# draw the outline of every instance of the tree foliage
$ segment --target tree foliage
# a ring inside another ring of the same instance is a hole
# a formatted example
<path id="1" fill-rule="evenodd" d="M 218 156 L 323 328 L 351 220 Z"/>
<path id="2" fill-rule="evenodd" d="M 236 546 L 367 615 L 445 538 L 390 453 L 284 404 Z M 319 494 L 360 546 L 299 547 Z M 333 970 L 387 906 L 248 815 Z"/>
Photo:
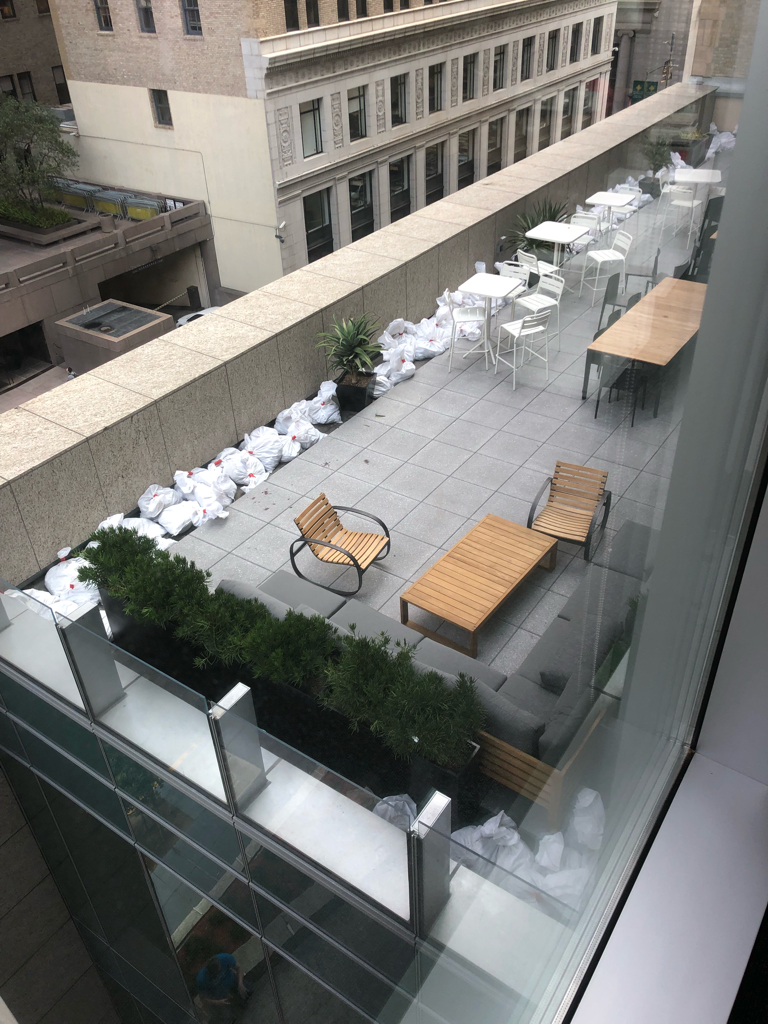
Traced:
<path id="1" fill-rule="evenodd" d="M 52 177 L 64 174 L 76 166 L 79 157 L 74 147 L 62 137 L 57 119 L 47 107 L 33 102 L 20 102 L 11 97 L 0 95 L 0 192 L 5 200 L 31 210 L 41 208 L 50 189 Z"/>

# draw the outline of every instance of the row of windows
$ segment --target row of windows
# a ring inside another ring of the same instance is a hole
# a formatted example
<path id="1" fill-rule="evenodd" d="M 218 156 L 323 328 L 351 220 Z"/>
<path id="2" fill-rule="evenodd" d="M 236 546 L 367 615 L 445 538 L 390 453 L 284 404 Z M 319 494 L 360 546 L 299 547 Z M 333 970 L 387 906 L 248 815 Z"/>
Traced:
<path id="1" fill-rule="evenodd" d="M 184 30 L 187 35 L 202 36 L 202 24 L 198 0 L 181 0 L 181 11 Z M 140 30 L 145 33 L 155 34 L 156 30 L 152 0 L 136 0 L 138 19 Z M 113 20 L 108 0 L 94 0 L 99 31 L 113 32 Z"/>
<path id="2" fill-rule="evenodd" d="M 331 210 L 331 187 L 303 197 L 303 204 L 307 250 L 309 263 L 319 259 L 333 251 L 334 241 Z M 352 242 L 374 231 L 374 171 L 370 170 L 350 177 L 348 181 Z M 394 222 L 411 213 L 412 205 L 411 176 L 411 155 L 396 158 L 389 163 L 390 222 Z M 444 174 L 446 142 L 442 141 L 425 148 L 425 204 L 429 205 L 444 197 L 446 184 Z M 532 150 L 533 106 L 527 106 L 510 114 L 509 129 L 515 133 L 512 140 L 512 158 L 515 163 L 527 157 Z M 475 181 L 478 129 L 474 128 L 458 134 L 457 185 L 460 190 Z M 492 174 L 502 169 L 506 115 L 489 122 L 487 149 L 487 174 Z M 536 150 L 540 151 L 553 143 L 557 95 L 542 100 Z M 564 92 L 560 133 L 560 139 L 566 139 L 578 129 L 578 85 Z M 586 83 L 580 128 L 589 127 L 594 121 L 597 111 L 599 78 Z"/>
<path id="3" fill-rule="evenodd" d="M 5 20 L 15 19 L 17 17 L 13 0 L 0 0 L 0 19 Z M 50 15 L 50 11 L 49 0 L 36 0 L 37 11 L 38 15 Z"/>
<path id="4" fill-rule="evenodd" d="M 18 100 L 29 102 L 37 101 L 31 72 L 24 71 L 11 75 L 0 76 L 0 93 Z M 51 68 L 53 78 L 58 97 L 58 102 L 62 105 L 70 103 L 70 97 L 63 66 L 59 65 Z"/>
<path id="5" fill-rule="evenodd" d="M 303 155 L 305 159 L 323 152 L 322 113 L 322 100 L 318 98 L 299 104 Z M 367 103 L 367 86 L 361 85 L 349 90 L 347 94 L 347 115 L 350 143 L 368 136 Z M 408 122 L 409 72 L 390 77 L 390 120 L 393 128 Z M 432 114 L 445 109 L 445 96 L 446 64 L 442 62 L 428 67 L 428 112 Z M 467 102 L 477 98 L 479 51 L 464 56 L 462 67 L 462 101 Z M 495 46 L 493 69 L 493 92 L 506 87 L 509 44 Z M 522 41 L 521 81 L 529 80 L 533 73 L 533 55 L 536 37 L 531 35 Z M 560 28 L 549 32 L 546 71 L 555 71 L 560 43 Z M 570 61 L 574 63 L 581 59 L 582 22 L 572 26 Z M 603 17 L 594 20 L 591 45 L 593 54 L 599 53 L 602 43 Z"/>

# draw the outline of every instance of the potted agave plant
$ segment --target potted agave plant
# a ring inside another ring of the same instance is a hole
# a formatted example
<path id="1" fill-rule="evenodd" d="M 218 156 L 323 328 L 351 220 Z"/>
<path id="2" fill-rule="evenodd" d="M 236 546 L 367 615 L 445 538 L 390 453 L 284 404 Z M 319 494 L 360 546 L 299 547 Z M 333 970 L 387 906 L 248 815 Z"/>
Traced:
<path id="1" fill-rule="evenodd" d="M 380 351 L 380 345 L 372 339 L 378 328 L 378 324 L 370 314 L 365 313 L 360 316 L 338 321 L 334 315 L 332 329 L 319 335 L 318 346 L 326 350 L 331 368 L 340 374 L 336 379 L 338 400 L 342 409 L 354 412 L 359 411 L 372 401 L 375 382 L 374 358 Z"/>

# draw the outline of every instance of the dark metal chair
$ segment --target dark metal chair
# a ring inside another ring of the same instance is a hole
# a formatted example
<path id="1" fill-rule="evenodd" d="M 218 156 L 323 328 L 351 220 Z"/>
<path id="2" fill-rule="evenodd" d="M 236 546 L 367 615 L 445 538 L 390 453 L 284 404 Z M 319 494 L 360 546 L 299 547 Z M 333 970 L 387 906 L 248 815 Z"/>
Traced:
<path id="1" fill-rule="evenodd" d="M 321 494 L 294 520 L 302 535 L 290 545 L 290 560 L 296 575 L 303 579 L 307 579 L 296 566 L 295 556 L 307 546 L 320 561 L 345 567 L 355 567 L 358 577 L 358 585 L 353 591 L 345 591 L 321 584 L 316 584 L 334 593 L 347 597 L 352 596 L 361 589 L 364 573 L 371 564 L 384 558 L 389 552 L 391 543 L 389 531 L 385 524 L 374 515 L 355 508 L 331 505 L 325 494 Z M 351 512 L 375 521 L 383 528 L 385 534 L 351 531 L 342 526 L 337 512 Z"/>
<path id="2" fill-rule="evenodd" d="M 650 274 L 646 271 L 641 271 L 627 270 L 624 278 L 635 277 L 646 279 L 645 290 L 646 295 L 650 289 L 658 284 L 659 276 L 658 266 L 661 249 L 657 247 L 652 270 Z"/>

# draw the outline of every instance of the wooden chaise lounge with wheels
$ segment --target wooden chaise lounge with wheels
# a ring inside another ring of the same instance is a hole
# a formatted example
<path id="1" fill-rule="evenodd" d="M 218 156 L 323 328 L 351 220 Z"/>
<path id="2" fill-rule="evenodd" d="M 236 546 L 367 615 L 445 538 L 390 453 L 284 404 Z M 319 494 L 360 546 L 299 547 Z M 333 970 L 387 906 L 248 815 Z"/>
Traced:
<path id="1" fill-rule="evenodd" d="M 557 460 L 554 475 L 545 481 L 530 508 L 527 524 L 528 528 L 584 547 L 584 560 L 589 561 L 594 552 L 593 541 L 598 531 L 602 539 L 611 506 L 611 492 L 606 490 L 607 472 Z M 546 504 L 540 513 L 536 515 L 537 506 L 548 486 L 549 492 Z"/>

